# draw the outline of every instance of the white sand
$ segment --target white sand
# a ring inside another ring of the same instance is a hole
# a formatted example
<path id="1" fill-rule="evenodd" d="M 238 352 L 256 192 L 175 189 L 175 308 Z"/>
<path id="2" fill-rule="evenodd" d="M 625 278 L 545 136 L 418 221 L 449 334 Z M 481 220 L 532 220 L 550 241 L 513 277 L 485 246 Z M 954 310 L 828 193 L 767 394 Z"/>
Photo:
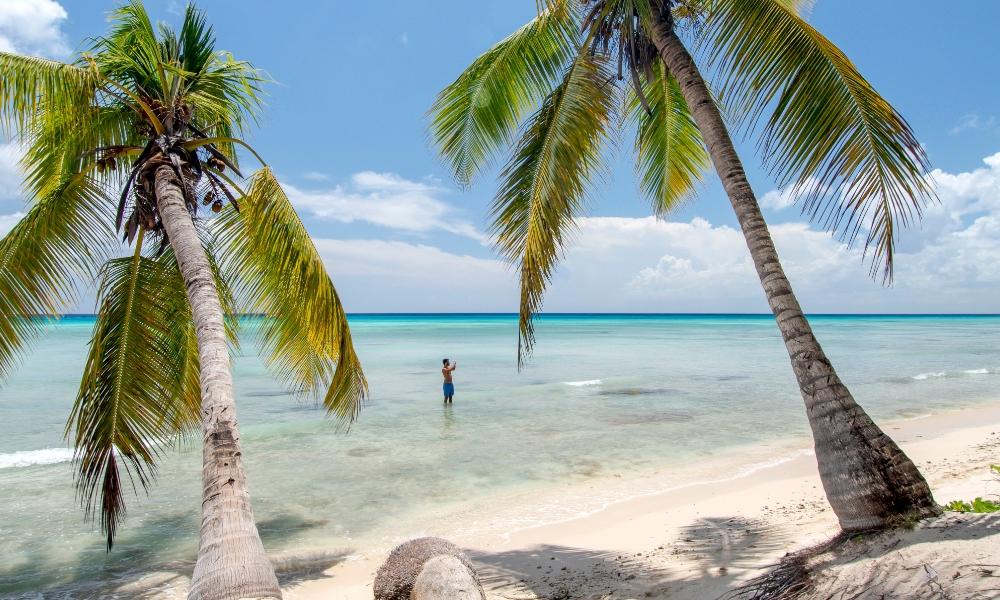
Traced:
<path id="1" fill-rule="evenodd" d="M 585 516 L 506 534 L 481 527 L 470 528 L 463 518 L 436 525 L 428 532 L 447 538 L 465 548 L 476 563 L 490 599 L 548 599 L 715 598 L 737 584 L 759 574 L 787 552 L 821 542 L 837 531 L 836 521 L 823 496 L 813 456 L 804 447 L 793 453 L 786 448 L 759 449 L 658 475 L 670 481 L 672 490 L 618 502 Z M 818 581 L 826 597 L 920 597 L 993 598 L 989 582 L 1000 582 L 1000 558 L 1000 517 L 950 517 L 897 537 L 862 540 L 850 556 L 824 557 L 820 562 L 831 567 Z M 930 482 L 939 503 L 1000 493 L 1000 486 L 988 474 L 988 464 L 1000 462 L 1000 405 L 999 401 L 988 406 L 888 424 L 886 430 L 916 462 Z M 288 578 L 287 600 L 371 600 L 371 582 L 385 555 L 381 553 L 342 562 L 327 571 Z M 556 497 L 570 501 L 574 494 L 601 494 L 608 491 L 585 486 L 559 491 Z M 481 507 L 480 514 L 505 514 L 530 507 Z M 624 495 L 632 481 L 604 484 L 626 488 L 612 491 Z M 550 506 L 552 498 L 537 501 Z"/>

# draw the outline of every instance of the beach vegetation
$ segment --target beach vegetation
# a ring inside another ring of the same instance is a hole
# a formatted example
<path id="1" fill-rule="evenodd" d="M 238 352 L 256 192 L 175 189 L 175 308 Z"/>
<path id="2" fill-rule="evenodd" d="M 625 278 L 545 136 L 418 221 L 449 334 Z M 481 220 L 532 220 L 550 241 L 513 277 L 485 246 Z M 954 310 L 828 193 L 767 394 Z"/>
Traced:
<path id="1" fill-rule="evenodd" d="M 991 500 L 977 497 L 970 502 L 959 500 L 953 501 L 945 505 L 945 509 L 949 511 L 959 512 L 984 513 L 1000 512 L 1000 501 Z M 1000 464 L 990 464 L 990 472 L 994 478 L 1000 481 Z"/>
<path id="2" fill-rule="evenodd" d="M 970 502 L 959 500 L 952 501 L 945 506 L 946 510 L 955 512 L 972 513 L 987 513 L 1000 512 L 1000 503 L 979 497 L 977 497 Z"/>
<path id="3" fill-rule="evenodd" d="M 534 343 L 533 316 L 542 309 L 544 293 L 574 233 L 596 183 L 607 171 L 608 152 L 622 132 L 633 132 L 636 176 L 653 215 L 662 217 L 695 196 L 709 169 L 714 167 L 737 218 L 770 307 L 780 328 L 812 427 L 821 477 L 829 500 L 845 532 L 887 526 L 914 512 L 927 516 L 938 511 L 929 487 L 915 465 L 861 408 L 825 354 L 792 290 L 730 131 L 757 137 L 761 156 L 778 185 L 790 189 L 805 214 L 846 241 L 863 247 L 873 277 L 888 283 L 892 278 L 896 245 L 901 228 L 918 220 L 925 204 L 934 198 L 926 154 L 905 119 L 880 95 L 845 54 L 806 20 L 808 0 L 539 0 L 538 16 L 482 54 L 440 93 L 430 110 L 431 136 L 459 184 L 468 185 L 503 154 L 499 186 L 491 209 L 492 231 L 499 252 L 509 261 L 520 280 L 518 364 L 522 364 Z"/>
<path id="4" fill-rule="evenodd" d="M 295 392 L 318 397 L 329 412 L 346 422 L 354 419 L 368 390 L 343 308 L 319 254 L 272 171 L 266 165 L 244 177 L 240 154 L 262 161 L 242 138 L 259 117 L 266 74 L 216 47 L 216 38 L 204 13 L 188 5 L 179 28 L 152 22 L 140 1 L 133 0 L 111 12 L 109 30 L 69 63 L 0 52 L 0 125 L 23 148 L 24 189 L 29 200 L 25 215 L 0 242 L 0 374 L 8 376 L 49 322 L 78 301 L 81 288 L 97 285 L 97 316 L 80 387 L 65 431 L 75 448 L 76 484 L 87 514 L 99 522 L 110 550 L 124 517 L 129 489 L 149 489 L 164 451 L 182 435 L 200 428 L 203 444 L 201 537 L 189 598 L 204 599 L 243 597 L 276 598 L 282 596 L 253 519 L 234 398 L 229 351 L 238 345 L 239 313 L 262 314 L 254 332 L 265 361 Z"/>

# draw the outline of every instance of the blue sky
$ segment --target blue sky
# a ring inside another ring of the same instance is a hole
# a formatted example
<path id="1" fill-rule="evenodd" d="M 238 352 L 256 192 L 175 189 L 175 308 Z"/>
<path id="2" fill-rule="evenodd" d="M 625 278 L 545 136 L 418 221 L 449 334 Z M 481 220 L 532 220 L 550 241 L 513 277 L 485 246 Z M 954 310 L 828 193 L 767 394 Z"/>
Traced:
<path id="1" fill-rule="evenodd" d="M 357 311 L 514 311 L 516 294 L 511 272 L 497 261 L 485 238 L 487 209 L 495 184 L 494 173 L 484 174 L 470 191 L 458 189 L 427 142 L 425 113 L 436 93 L 480 53 L 532 17 L 535 0 L 402 2 L 283 2 L 206 0 L 200 3 L 216 27 L 220 46 L 268 71 L 277 83 L 270 87 L 266 115 L 251 139 L 286 184 L 327 262 L 348 308 Z M 931 209 L 923 226 L 905 234 L 896 285 L 888 290 L 870 281 L 858 256 L 803 220 L 759 167 L 752 141 L 739 145 L 791 276 L 807 310 L 821 312 L 1000 312 L 1000 158 L 984 163 L 1000 151 L 1000 80 L 995 76 L 1000 2 L 971 0 L 942 17 L 939 2 L 818 1 L 809 20 L 846 51 L 881 92 L 909 119 L 937 169 L 942 204 Z M 711 175 L 699 198 L 661 223 L 650 219 L 632 176 L 630 139 L 623 139 L 608 181 L 593 193 L 590 213 L 554 282 L 547 305 L 549 310 L 628 311 L 766 310 L 725 197 Z M 64 57 L 86 37 L 104 31 L 106 13 L 116 3 L 102 0 L 4 0 L 0 13 L 0 49 Z M 24 200 L 11 189 L 13 147 L 5 147 L 7 166 L 0 160 L 0 225 L 17 213 Z M 180 2 L 162 0 L 146 2 L 156 19 L 176 20 Z"/>

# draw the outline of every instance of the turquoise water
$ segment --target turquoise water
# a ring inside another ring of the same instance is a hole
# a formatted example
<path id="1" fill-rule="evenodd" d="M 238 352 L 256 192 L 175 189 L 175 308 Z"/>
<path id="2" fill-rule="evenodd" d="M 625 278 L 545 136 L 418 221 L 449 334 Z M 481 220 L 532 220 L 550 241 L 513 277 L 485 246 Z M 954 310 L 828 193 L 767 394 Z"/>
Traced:
<path id="1" fill-rule="evenodd" d="M 292 556 L 321 550 L 360 553 L 420 532 L 424 516 L 469 506 L 485 506 L 509 493 L 537 491 L 710 457 L 732 447 L 808 434 L 804 412 L 779 335 L 770 317 L 730 315 L 551 315 L 539 320 L 537 352 L 522 373 L 516 370 L 516 320 L 508 315 L 358 315 L 350 319 L 373 396 L 350 433 L 338 433 L 317 406 L 288 396 L 255 357 L 251 340 L 234 360 L 238 407 L 254 505 L 265 544 L 274 555 Z M 196 552 L 200 482 L 200 450 L 193 440 L 167 455 L 149 495 L 133 498 L 115 550 L 105 554 L 100 533 L 86 521 L 74 497 L 72 464 L 61 433 L 76 391 L 93 320 L 88 317 L 66 317 L 39 342 L 21 369 L 0 392 L 0 595 L 31 597 L 48 587 L 47 597 L 70 597 L 153 570 L 188 570 Z M 934 316 L 819 316 L 812 319 L 819 338 L 858 400 L 878 419 L 917 415 L 994 399 L 1000 378 L 1000 317 Z M 439 361 L 446 356 L 457 360 L 455 406 L 441 406 Z"/>

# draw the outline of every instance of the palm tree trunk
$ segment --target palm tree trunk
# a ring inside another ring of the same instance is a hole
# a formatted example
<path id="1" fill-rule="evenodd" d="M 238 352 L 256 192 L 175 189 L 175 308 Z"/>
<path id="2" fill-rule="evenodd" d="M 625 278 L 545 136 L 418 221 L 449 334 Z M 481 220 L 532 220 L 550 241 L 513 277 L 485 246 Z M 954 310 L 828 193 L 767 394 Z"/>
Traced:
<path id="1" fill-rule="evenodd" d="M 155 173 L 155 188 L 159 213 L 185 283 L 195 325 L 199 350 L 202 405 L 203 459 L 203 494 L 199 551 L 189 594 L 190 600 L 281 599 L 281 593 L 273 568 L 267 557 L 256 527 L 241 455 L 228 348 L 224 328 L 224 317 L 210 264 L 185 203 L 180 181 L 171 167 L 163 165 Z"/>
<path id="2" fill-rule="evenodd" d="M 654 33 L 654 42 L 664 63 L 678 81 L 684 97 L 703 136 L 715 168 L 735 211 L 769 304 L 783 337 L 805 404 L 814 439 L 816 457 L 825 492 L 843 530 L 854 531 L 888 526 L 908 517 L 934 515 L 938 510 L 928 485 L 913 463 L 858 405 L 824 353 L 801 309 L 783 269 L 758 203 L 720 113 L 693 59 L 677 35 L 666 25 Z"/>

